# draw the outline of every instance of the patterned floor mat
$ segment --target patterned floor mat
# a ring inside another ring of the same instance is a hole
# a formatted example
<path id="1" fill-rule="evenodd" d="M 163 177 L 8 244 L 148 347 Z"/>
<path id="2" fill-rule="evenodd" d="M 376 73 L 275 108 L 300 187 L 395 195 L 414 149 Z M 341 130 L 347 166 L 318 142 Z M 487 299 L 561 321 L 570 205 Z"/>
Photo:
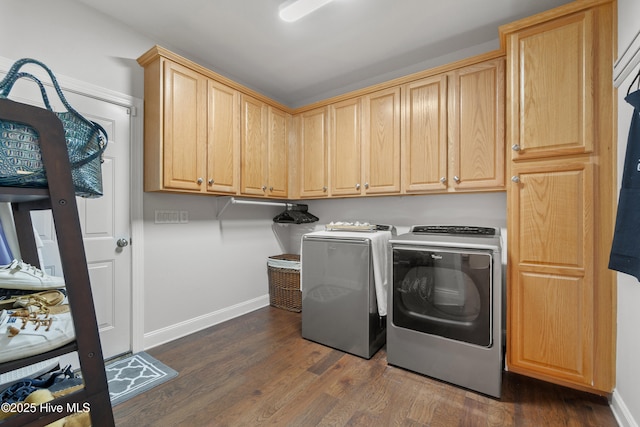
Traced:
<path id="1" fill-rule="evenodd" d="M 177 376 L 178 373 L 144 352 L 140 352 L 130 356 L 107 363 L 105 367 L 110 395 L 111 403 L 114 406 L 167 381 Z"/>

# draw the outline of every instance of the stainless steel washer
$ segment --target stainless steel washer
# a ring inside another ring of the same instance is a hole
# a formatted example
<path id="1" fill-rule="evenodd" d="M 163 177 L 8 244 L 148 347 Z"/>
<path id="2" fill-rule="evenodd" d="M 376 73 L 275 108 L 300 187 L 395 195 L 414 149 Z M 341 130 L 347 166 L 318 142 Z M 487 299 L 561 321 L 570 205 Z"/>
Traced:
<path id="1" fill-rule="evenodd" d="M 352 232 L 328 231 L 319 231 L 304 235 L 302 240 L 301 273 L 302 299 L 302 337 L 364 358 L 370 358 L 385 344 L 386 316 L 386 294 L 381 314 L 375 282 L 376 278 L 374 262 L 381 262 L 373 258 L 381 253 L 376 246 L 384 253 L 384 280 L 388 279 L 387 247 L 391 235 L 390 231 Z"/>
<path id="2" fill-rule="evenodd" d="M 409 233 L 398 236 L 390 241 L 392 260 L 387 326 L 387 357 L 388 363 L 495 397 L 500 397 L 503 365 L 502 306 L 502 262 L 499 229 L 473 226 L 413 226 Z"/>

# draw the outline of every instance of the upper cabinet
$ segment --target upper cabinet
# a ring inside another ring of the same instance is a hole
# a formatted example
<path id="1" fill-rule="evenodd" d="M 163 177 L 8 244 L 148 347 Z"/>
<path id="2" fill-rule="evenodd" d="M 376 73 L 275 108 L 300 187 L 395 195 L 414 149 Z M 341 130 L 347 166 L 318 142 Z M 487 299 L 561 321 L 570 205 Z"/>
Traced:
<path id="1" fill-rule="evenodd" d="M 402 137 L 403 191 L 407 193 L 458 191 L 503 190 L 504 184 L 504 59 L 497 58 L 405 84 L 403 88 L 403 132 Z"/>
<path id="2" fill-rule="evenodd" d="M 267 173 L 268 195 L 272 197 L 286 198 L 289 193 L 289 189 L 288 185 L 289 179 L 289 131 L 291 120 L 291 115 L 269 105 L 267 113 L 268 120 L 267 124 L 268 128 L 267 143 Z"/>
<path id="3" fill-rule="evenodd" d="M 512 67 L 510 74 L 513 83 L 509 94 L 510 118 L 513 122 L 509 135 L 511 159 L 515 161 L 564 155 L 591 153 L 594 148 L 594 107 L 595 103 L 594 78 L 594 11 L 586 11 L 536 25 L 510 36 L 509 51 Z"/>
<path id="4" fill-rule="evenodd" d="M 330 117 L 329 129 L 330 177 L 330 196 L 334 197 L 350 196 L 396 194 L 400 194 L 400 87 L 394 87 L 358 97 L 345 100 L 329 105 Z"/>
<path id="5" fill-rule="evenodd" d="M 400 119 L 400 87 L 392 87 L 392 88 L 375 92 L 364 96 L 362 102 L 362 137 L 363 145 L 362 149 L 363 187 L 364 194 L 370 195 L 377 194 L 397 194 L 401 191 L 400 172 L 400 138 L 401 134 Z"/>
<path id="6" fill-rule="evenodd" d="M 236 194 L 238 190 L 238 170 L 240 135 L 239 118 L 240 97 L 236 90 L 208 78 L 190 68 L 164 58 L 158 57 L 145 67 L 145 145 L 144 149 L 145 165 L 145 191 L 170 191 L 221 194 Z"/>
<path id="7" fill-rule="evenodd" d="M 199 192 L 206 188 L 203 181 L 206 177 L 207 131 L 207 79 L 187 68 L 169 61 L 158 62 L 159 74 L 153 79 L 145 78 L 145 84 L 149 84 L 154 80 L 163 87 L 158 92 L 163 94 L 157 109 L 148 111 L 145 120 L 145 127 L 149 132 L 153 131 L 159 136 L 151 142 L 149 133 L 145 142 L 145 161 L 150 167 L 145 169 L 145 190 L 149 191 L 165 189 L 174 189 L 195 191 Z M 147 106 L 152 108 L 157 105 L 150 104 L 147 100 Z"/>
<path id="8" fill-rule="evenodd" d="M 286 198 L 288 194 L 288 127 L 289 115 L 250 96 L 243 95 L 241 119 L 242 124 L 241 177 L 241 194 L 253 196 L 266 197 Z"/>
<path id="9" fill-rule="evenodd" d="M 504 123 L 505 107 L 505 60 L 501 58 L 476 64 L 455 70 L 448 75 L 448 100 L 448 156 L 449 160 L 448 181 L 453 190 L 458 191 L 481 189 L 504 189 L 505 179 L 505 127 Z"/>
<path id="10" fill-rule="evenodd" d="M 299 125 L 299 134 L 298 138 L 299 144 L 299 170 L 298 174 L 300 182 L 300 198 L 328 197 L 328 129 L 329 115 L 327 107 L 322 107 L 301 113 L 298 121 Z"/>
<path id="11" fill-rule="evenodd" d="M 172 53 L 156 46 L 138 59 L 145 69 L 145 140 L 144 144 L 145 172 L 145 190 L 220 195 L 245 195 L 288 198 L 288 131 L 290 115 L 268 103 L 231 81 Z"/>
<path id="12" fill-rule="evenodd" d="M 238 193 L 239 172 L 238 168 L 240 152 L 240 113 L 240 96 L 239 92 L 225 85 L 209 79 L 208 84 L 208 101 L 207 165 L 207 192 L 234 194 Z"/>
<path id="13" fill-rule="evenodd" d="M 402 175 L 403 191 L 408 193 L 447 190 L 447 79 L 445 74 L 430 77 L 406 84 L 402 89 L 403 106 L 402 115 L 403 120 L 402 143 Z"/>
<path id="14" fill-rule="evenodd" d="M 329 105 L 330 117 L 330 160 L 329 167 L 331 175 L 331 196 L 337 196 L 358 195 L 362 194 L 362 149 L 361 126 L 361 98 L 356 98 Z"/>
<path id="15" fill-rule="evenodd" d="M 243 95 L 241 103 L 241 121 L 242 125 L 241 148 L 241 193 L 245 195 L 259 196 L 263 196 L 267 194 L 267 169 L 268 165 L 266 156 L 267 150 L 267 106 L 263 103 L 249 96 Z"/>

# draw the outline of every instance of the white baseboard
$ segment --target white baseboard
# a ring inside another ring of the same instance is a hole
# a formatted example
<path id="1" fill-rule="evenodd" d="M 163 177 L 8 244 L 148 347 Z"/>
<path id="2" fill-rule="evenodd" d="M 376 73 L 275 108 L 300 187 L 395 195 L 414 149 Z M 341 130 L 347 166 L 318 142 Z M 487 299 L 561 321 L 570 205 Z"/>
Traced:
<path id="1" fill-rule="evenodd" d="M 613 413 L 620 427 L 638 427 L 638 423 L 634 419 L 628 408 L 622 398 L 615 389 L 612 396 L 612 401 L 610 406 Z"/>
<path id="2" fill-rule="evenodd" d="M 146 350 L 177 339 L 199 331 L 256 310 L 269 305 L 269 295 L 265 295 L 251 300 L 191 319 L 171 326 L 144 334 L 144 349 Z"/>

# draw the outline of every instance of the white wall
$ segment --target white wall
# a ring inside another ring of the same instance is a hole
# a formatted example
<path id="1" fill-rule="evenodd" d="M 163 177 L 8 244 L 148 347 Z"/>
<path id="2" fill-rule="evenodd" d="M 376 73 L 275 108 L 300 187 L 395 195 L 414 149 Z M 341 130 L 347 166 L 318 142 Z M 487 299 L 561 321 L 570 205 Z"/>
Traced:
<path id="1" fill-rule="evenodd" d="M 640 311 L 637 306 L 640 301 L 640 284 L 636 278 L 622 273 L 618 273 L 618 301 L 617 348 L 617 371 L 616 386 L 612 406 L 622 426 L 637 426 L 640 421 L 640 339 L 638 339 L 638 329 L 640 325 Z M 618 54 L 622 55 L 640 30 L 640 3 L 636 0 L 618 0 Z M 630 122 L 633 109 L 624 99 L 628 88 L 640 67 L 636 67 L 633 73 L 619 86 L 618 94 L 618 185 L 620 185 L 624 163 Z"/>
<path id="2" fill-rule="evenodd" d="M 333 220 L 365 220 L 396 225 L 399 232 L 406 231 L 409 225 L 423 223 L 464 223 L 505 227 L 506 219 L 506 198 L 504 193 L 457 195 L 379 197 L 362 199 L 318 200 L 307 201 L 310 212 L 321 218 L 319 223 L 308 225 L 274 225 L 270 219 L 279 212 L 279 208 L 235 205 L 228 208 L 220 220 L 215 217 L 225 199 L 201 196 L 144 193 L 143 197 L 144 207 L 144 322 L 145 346 L 152 346 L 178 337 L 269 302 L 265 259 L 270 255 L 286 252 L 298 252 L 301 234 Z M 71 0 L 0 0 L 3 23 L 0 27 L 0 57 L 16 59 L 30 55 L 47 63 L 56 73 L 139 98 L 143 98 L 143 72 L 135 59 L 158 42 L 170 48 L 167 43 L 151 39 Z M 154 224 L 154 210 L 186 210 L 189 215 L 189 224 Z M 622 395 L 633 403 L 637 390 Z M 633 364 L 624 367 L 638 377 Z M 483 52 L 471 49 L 464 53 L 470 55 Z M 630 329 L 639 324 L 638 320 L 631 320 Z M 29 31 L 25 30 L 24 22 L 29 22 Z M 619 370 L 619 378 L 624 376 L 625 370 Z"/>

